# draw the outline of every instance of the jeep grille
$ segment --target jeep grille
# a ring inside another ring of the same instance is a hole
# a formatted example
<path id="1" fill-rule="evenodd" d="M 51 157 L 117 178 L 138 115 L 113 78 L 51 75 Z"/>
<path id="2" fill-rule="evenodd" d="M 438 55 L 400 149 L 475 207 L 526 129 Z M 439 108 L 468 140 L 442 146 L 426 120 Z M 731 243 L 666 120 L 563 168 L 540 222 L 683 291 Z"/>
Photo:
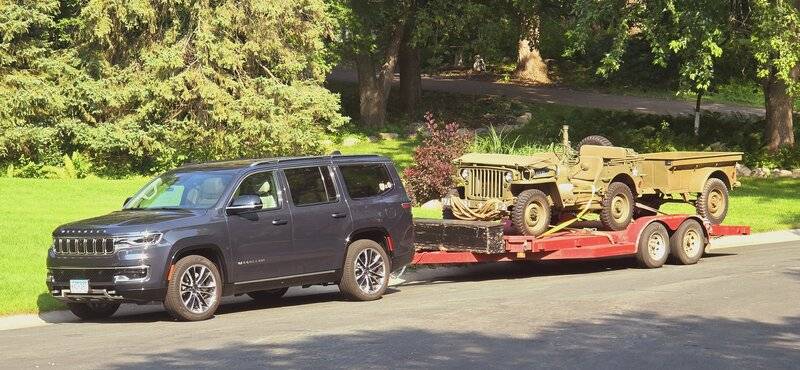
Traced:
<path id="1" fill-rule="evenodd" d="M 469 174 L 465 188 L 465 194 L 468 199 L 479 199 L 502 198 L 504 190 L 504 182 L 503 177 L 507 170 L 480 168 L 469 168 Z"/>
<path id="2" fill-rule="evenodd" d="M 106 255 L 113 254 L 114 250 L 114 245 L 113 238 L 103 237 L 57 237 L 54 241 L 54 246 L 56 254 L 61 255 Z"/>

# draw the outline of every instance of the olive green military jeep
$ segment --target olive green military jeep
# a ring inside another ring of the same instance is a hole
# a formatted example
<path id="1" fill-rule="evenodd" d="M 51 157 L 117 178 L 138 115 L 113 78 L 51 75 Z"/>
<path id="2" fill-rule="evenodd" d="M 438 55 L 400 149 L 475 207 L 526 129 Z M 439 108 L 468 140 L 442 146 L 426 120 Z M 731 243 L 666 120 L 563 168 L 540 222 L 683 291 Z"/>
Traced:
<path id="1" fill-rule="evenodd" d="M 674 152 L 638 154 L 631 149 L 612 146 L 608 139 L 598 136 L 590 136 L 579 143 L 576 151 L 568 149 L 561 153 L 545 153 L 534 155 L 515 155 L 470 153 L 456 159 L 458 185 L 444 201 L 443 217 L 470 220 L 498 220 L 508 216 L 514 229 L 520 234 L 536 236 L 545 232 L 562 214 L 599 213 L 603 228 L 610 230 L 621 230 L 626 228 L 634 217 L 655 214 L 662 203 L 674 201 L 694 203 L 699 214 L 715 224 L 721 223 L 727 213 L 728 201 L 728 190 L 738 185 L 734 166 L 741 158 L 741 153 L 717 152 Z M 568 148 L 567 138 L 564 147 Z"/>

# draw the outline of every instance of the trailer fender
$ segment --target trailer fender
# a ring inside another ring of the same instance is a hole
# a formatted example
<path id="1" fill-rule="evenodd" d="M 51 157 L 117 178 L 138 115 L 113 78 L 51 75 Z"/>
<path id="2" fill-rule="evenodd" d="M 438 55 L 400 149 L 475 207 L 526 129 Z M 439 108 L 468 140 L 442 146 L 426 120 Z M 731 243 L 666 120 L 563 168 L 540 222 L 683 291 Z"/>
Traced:
<path id="1" fill-rule="evenodd" d="M 731 190 L 731 180 L 728 174 L 719 168 L 702 168 L 697 170 L 693 175 L 688 187 L 689 192 L 699 193 L 703 191 L 705 185 L 709 178 L 717 178 L 723 181 L 728 189 Z"/>

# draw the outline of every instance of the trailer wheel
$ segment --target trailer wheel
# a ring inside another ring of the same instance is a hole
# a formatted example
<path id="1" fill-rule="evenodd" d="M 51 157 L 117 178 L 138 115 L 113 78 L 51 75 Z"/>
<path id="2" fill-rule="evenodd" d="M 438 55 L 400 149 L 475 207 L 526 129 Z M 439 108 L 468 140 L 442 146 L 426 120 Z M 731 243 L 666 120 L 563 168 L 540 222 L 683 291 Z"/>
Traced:
<path id="1" fill-rule="evenodd" d="M 537 236 L 545 232 L 549 226 L 551 218 L 551 208 L 546 194 L 540 190 L 536 189 L 528 189 L 519 194 L 511 212 L 511 220 L 514 228 L 520 235 Z"/>
<path id="2" fill-rule="evenodd" d="M 374 241 L 365 239 L 355 241 L 349 245 L 342 272 L 342 276 L 339 285 L 340 291 L 350 300 L 366 301 L 379 299 L 384 293 L 388 286 L 390 268 L 387 254 L 383 247 Z"/>
<path id="3" fill-rule="evenodd" d="M 671 254 L 676 262 L 683 265 L 689 265 L 697 263 L 704 253 L 706 241 L 702 227 L 699 222 L 693 219 L 688 219 L 682 223 L 670 238 L 670 248 Z"/>
<path id="4" fill-rule="evenodd" d="M 639 238 L 636 257 L 639 265 L 644 268 L 657 268 L 662 266 L 666 261 L 669 255 L 669 235 L 665 226 L 657 222 L 653 222 L 644 228 Z"/>
<path id="5" fill-rule="evenodd" d="M 599 135 L 592 135 L 586 137 L 577 143 L 576 150 L 580 151 L 580 148 L 584 145 L 610 146 L 613 146 L 612 142 L 608 139 L 603 136 Z"/>
<path id="6" fill-rule="evenodd" d="M 696 209 L 698 214 L 708 220 L 713 224 L 721 224 L 727 215 L 728 205 L 728 189 L 724 182 L 717 178 L 709 178 L 704 185 L 703 190 L 699 195 L 696 201 Z"/>
<path id="7" fill-rule="evenodd" d="M 634 197 L 630 188 L 625 184 L 621 182 L 612 182 L 608 187 L 602 202 L 602 209 L 600 213 L 601 222 L 606 229 L 613 230 L 624 230 L 630 223 L 633 217 L 634 209 Z"/>

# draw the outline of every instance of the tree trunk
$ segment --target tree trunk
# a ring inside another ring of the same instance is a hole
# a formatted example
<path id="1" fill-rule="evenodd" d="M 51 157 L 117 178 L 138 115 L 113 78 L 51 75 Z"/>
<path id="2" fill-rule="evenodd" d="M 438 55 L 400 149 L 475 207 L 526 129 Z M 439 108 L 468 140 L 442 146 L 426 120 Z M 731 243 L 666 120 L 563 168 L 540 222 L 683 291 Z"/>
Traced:
<path id="1" fill-rule="evenodd" d="M 418 107 L 421 100 L 421 78 L 420 49 L 409 46 L 407 40 L 403 44 L 400 49 L 398 61 L 398 66 L 400 77 L 400 90 L 401 104 L 404 112 L 408 115 L 411 120 L 416 120 L 418 113 Z"/>
<path id="2" fill-rule="evenodd" d="M 793 98 L 788 93 L 786 82 L 779 78 L 773 69 L 768 78 L 764 79 L 763 86 L 765 101 L 766 116 L 765 139 L 765 144 L 767 149 L 772 152 L 776 152 L 782 147 L 794 147 L 795 142 L 793 126 L 793 118 L 792 114 L 793 104 Z M 798 72 L 798 67 L 795 67 L 791 74 L 793 78 L 797 78 Z"/>
<path id="3" fill-rule="evenodd" d="M 358 74 L 360 118 L 365 126 L 373 128 L 382 128 L 385 122 L 388 97 L 392 84 L 400 46 L 404 32 L 404 22 L 399 22 L 382 54 L 376 55 L 366 51 L 358 54 L 355 58 L 357 73 Z"/>
<path id="4" fill-rule="evenodd" d="M 539 24 L 538 17 L 531 17 L 523 20 L 523 26 L 518 43 L 518 58 L 515 73 L 516 78 L 532 82 L 547 84 L 551 83 L 548 74 L 547 66 L 542 58 L 538 48 L 539 30 Z"/>

